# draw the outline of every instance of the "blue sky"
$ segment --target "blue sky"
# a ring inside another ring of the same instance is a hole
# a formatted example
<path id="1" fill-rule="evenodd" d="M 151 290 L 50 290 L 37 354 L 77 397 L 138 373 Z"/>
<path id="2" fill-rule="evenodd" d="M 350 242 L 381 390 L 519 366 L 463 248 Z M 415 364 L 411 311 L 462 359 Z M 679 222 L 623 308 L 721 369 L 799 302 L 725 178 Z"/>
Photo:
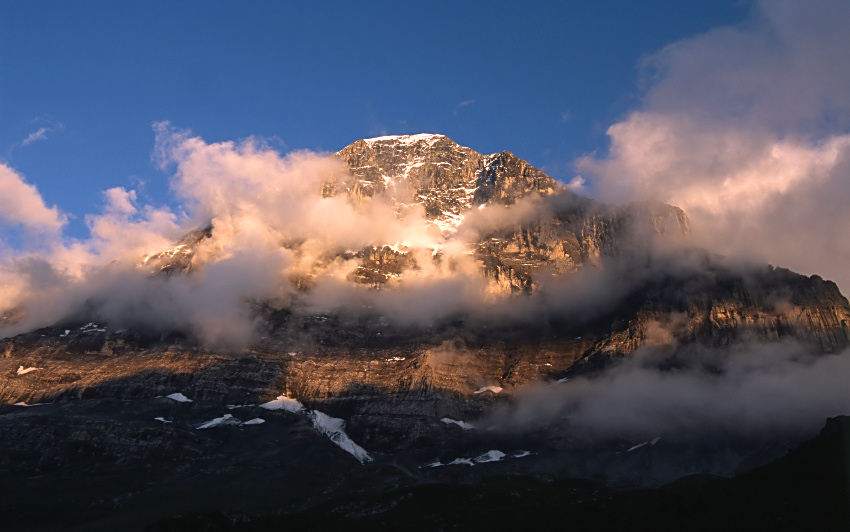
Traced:
<path id="1" fill-rule="evenodd" d="M 5 251 L 22 243 L 20 236 L 34 227 L 53 231 L 48 247 L 61 254 L 88 237 L 92 217 L 120 204 L 124 213 L 181 212 L 183 207 L 169 189 L 175 178 L 154 161 L 155 124 L 163 121 L 212 143 L 255 137 L 283 154 L 299 150 L 333 152 L 358 139 L 391 134 L 438 132 L 485 154 L 508 149 L 578 191 L 612 203 L 655 198 L 684 208 L 692 222 L 694 245 L 821 275 L 850 287 L 850 207 L 850 3 L 845 0 L 693 0 L 536 2 L 531 5 L 503 2 L 365 2 L 159 1 L 137 2 L 0 1 L 0 188 L 0 259 L 15 260 Z"/>
<path id="2" fill-rule="evenodd" d="M 167 202 L 167 176 L 152 162 L 153 122 L 168 121 L 211 142 L 255 136 L 265 138 L 283 152 L 304 149 L 333 152 L 362 137 L 437 131 L 481 152 L 512 151 L 561 180 L 572 179 L 574 158 L 607 145 L 605 130 L 638 102 L 641 81 L 638 68 L 642 58 L 669 43 L 721 25 L 740 23 L 749 11 L 748 3 L 715 1 L 625 1 L 539 2 L 525 7 L 511 2 L 196 2 L 6 1 L 0 6 L 0 158 L 38 188 L 47 203 L 72 216 L 66 231 L 75 236 L 85 235 L 84 215 L 100 209 L 102 191 L 115 186 L 134 188 L 153 203 Z"/>

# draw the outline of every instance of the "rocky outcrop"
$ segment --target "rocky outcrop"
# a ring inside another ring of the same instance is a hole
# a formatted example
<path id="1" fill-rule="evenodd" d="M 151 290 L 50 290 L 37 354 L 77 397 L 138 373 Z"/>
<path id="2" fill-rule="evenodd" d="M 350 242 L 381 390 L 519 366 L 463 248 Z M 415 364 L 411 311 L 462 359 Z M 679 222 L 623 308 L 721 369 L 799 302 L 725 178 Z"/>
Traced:
<path id="1" fill-rule="evenodd" d="M 687 235 L 690 231 L 687 217 L 679 208 L 656 202 L 640 202 L 618 207 L 597 204 L 564 191 L 541 205 L 542 214 L 534 220 L 517 226 L 488 233 L 476 247 L 476 255 L 483 265 L 483 274 L 492 277 L 504 293 L 531 293 L 535 286 L 534 278 L 542 274 L 560 275 L 575 272 L 584 266 L 601 267 L 606 263 L 627 260 L 646 261 L 657 237 L 675 238 Z"/>
<path id="2" fill-rule="evenodd" d="M 141 262 L 143 266 L 155 272 L 169 275 L 173 273 L 189 273 L 195 266 L 194 261 L 199 245 L 206 239 L 211 238 L 213 226 L 209 225 L 191 232 L 182 239 L 172 248 L 165 250 L 144 258 Z"/>
<path id="3" fill-rule="evenodd" d="M 394 277 L 398 277 L 408 270 L 417 268 L 417 264 L 415 259 L 408 250 L 385 245 L 380 247 L 372 246 L 353 255 L 360 260 L 360 265 L 348 275 L 348 280 L 358 283 L 367 284 L 378 287 L 386 283 Z"/>

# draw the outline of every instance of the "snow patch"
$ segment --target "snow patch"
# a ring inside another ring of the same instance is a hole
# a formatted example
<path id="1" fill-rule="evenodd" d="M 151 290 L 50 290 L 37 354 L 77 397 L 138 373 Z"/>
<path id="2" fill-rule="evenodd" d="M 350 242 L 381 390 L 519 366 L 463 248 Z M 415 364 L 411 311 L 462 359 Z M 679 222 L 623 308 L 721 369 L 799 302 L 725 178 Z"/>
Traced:
<path id="1" fill-rule="evenodd" d="M 276 399 L 258 406 L 268 410 L 285 410 L 292 413 L 304 413 L 311 421 L 314 428 L 327 437 L 336 445 L 356 458 L 361 464 L 373 460 L 367 451 L 355 443 L 344 431 L 345 425 L 344 420 L 332 417 L 319 411 L 307 411 L 301 402 L 281 394 Z M 256 418 L 260 421 L 252 420 L 244 424 L 258 424 L 264 421 Z"/>
<path id="2" fill-rule="evenodd" d="M 445 138 L 444 135 L 436 134 L 417 134 L 413 135 L 399 135 L 383 136 L 363 140 L 369 144 L 380 142 L 394 141 L 403 145 L 408 145 L 425 141 L 432 144 L 441 138 Z"/>
<path id="3" fill-rule="evenodd" d="M 482 463 L 495 462 L 503 460 L 506 455 L 502 452 L 498 450 L 491 450 L 475 458 L 474 457 L 474 462 L 478 464 Z"/>
<path id="4" fill-rule="evenodd" d="M 401 255 L 405 255 L 409 253 L 409 248 L 407 243 L 403 243 L 397 244 L 386 244 L 382 247 L 388 248 L 394 252 Z"/>
<path id="5" fill-rule="evenodd" d="M 459 465 L 464 465 L 473 466 L 485 463 L 502 461 L 508 455 L 498 450 L 491 450 L 472 459 L 468 458 L 457 458 L 450 462 L 444 463 L 438 460 L 420 467 L 421 468 L 432 468 L 444 466 Z M 531 452 L 522 450 L 510 456 L 512 458 L 523 458 L 532 454 Z"/>
<path id="6" fill-rule="evenodd" d="M 501 387 L 493 385 L 489 386 L 483 387 L 473 393 L 478 394 L 479 394 L 487 392 L 491 392 L 495 394 L 501 393 L 500 392 L 504 389 Z"/>
<path id="7" fill-rule="evenodd" d="M 169 399 L 179 402 L 185 403 L 190 402 L 194 402 L 183 394 L 178 392 L 164 396 L 157 396 L 157 398 L 163 397 Z"/>
<path id="8" fill-rule="evenodd" d="M 164 424 L 168 424 L 173 422 L 162 417 L 157 417 L 153 419 L 161 422 Z"/>
<path id="9" fill-rule="evenodd" d="M 43 368 L 31 367 L 25 368 L 21 365 L 17 370 L 17 375 L 22 375 L 38 370 Z"/>
<path id="10" fill-rule="evenodd" d="M 472 425 L 466 422 L 452 419 L 445 417 L 440 421 L 446 424 L 453 424 L 458 426 L 464 430 L 471 430 L 475 428 Z"/>
<path id="11" fill-rule="evenodd" d="M 254 418 L 244 422 L 242 425 L 257 425 L 265 423 L 265 420 L 261 418 Z"/>
<path id="12" fill-rule="evenodd" d="M 238 419 L 234 418 L 231 414 L 225 414 L 224 416 L 208 421 L 197 427 L 196 426 L 196 430 L 200 430 L 205 429 L 228 425 L 240 425 L 241 423 Z"/>
<path id="13" fill-rule="evenodd" d="M 361 464 L 367 461 L 372 461 L 372 457 L 361 447 L 351 440 L 344 431 L 345 423 L 342 419 L 331 417 L 319 411 L 311 411 L 308 415 L 316 429 L 327 437 L 336 445 L 356 458 Z"/>
<path id="14" fill-rule="evenodd" d="M 273 400 L 260 405 L 258 407 L 270 410 L 285 410 L 289 412 L 296 413 L 300 412 L 305 409 L 302 404 L 295 399 L 293 399 L 282 395 Z"/>
<path id="15" fill-rule="evenodd" d="M 646 441 L 639 444 L 633 446 L 626 451 L 627 452 L 631 452 L 635 450 L 639 449 L 648 445 L 654 446 L 660 439 L 660 437 L 656 437 L 650 441 Z"/>

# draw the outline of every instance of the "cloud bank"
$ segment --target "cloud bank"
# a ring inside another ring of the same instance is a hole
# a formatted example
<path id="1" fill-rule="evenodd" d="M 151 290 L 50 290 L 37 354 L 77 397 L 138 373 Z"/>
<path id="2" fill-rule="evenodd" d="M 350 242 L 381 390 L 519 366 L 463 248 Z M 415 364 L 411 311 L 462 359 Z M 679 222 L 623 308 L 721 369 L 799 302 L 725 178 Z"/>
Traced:
<path id="1" fill-rule="evenodd" d="M 515 401 L 497 408 L 478 424 L 498 431 L 521 432 L 558 429 L 576 442 L 590 443 L 620 439 L 638 442 L 662 438 L 669 442 L 699 442 L 708 437 L 730 437 L 751 439 L 755 441 L 792 437 L 810 437 L 822 427 L 825 418 L 850 413 L 850 392 L 845 383 L 850 371 L 850 353 L 812 357 L 805 346 L 790 341 L 767 343 L 742 342 L 725 349 L 692 348 L 676 356 L 682 364 L 674 369 L 663 369 L 658 366 L 670 353 L 658 352 L 657 346 L 647 346 L 602 374 L 592 377 L 580 377 L 561 383 L 532 385 L 521 391 Z"/>
<path id="2" fill-rule="evenodd" d="M 751 19 L 742 25 L 720 28 L 670 45 L 648 58 L 642 68 L 648 88 L 642 106 L 608 129 L 611 145 L 607 157 L 589 156 L 578 161 L 578 169 L 590 179 L 600 200 L 617 202 L 653 198 L 682 207 L 691 218 L 694 237 L 707 248 L 726 254 L 744 255 L 835 280 L 843 288 L 850 286 L 850 235 L 843 229 L 850 224 L 850 95 L 850 35 L 846 30 L 850 7 L 846 2 L 825 0 L 803 4 L 790 0 L 756 2 Z"/>

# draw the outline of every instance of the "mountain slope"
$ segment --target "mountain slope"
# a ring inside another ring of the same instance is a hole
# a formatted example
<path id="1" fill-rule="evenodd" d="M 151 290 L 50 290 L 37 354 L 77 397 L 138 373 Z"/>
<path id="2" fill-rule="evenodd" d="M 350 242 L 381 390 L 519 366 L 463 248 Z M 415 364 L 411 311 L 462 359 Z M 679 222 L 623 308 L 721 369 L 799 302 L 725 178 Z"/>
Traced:
<path id="1" fill-rule="evenodd" d="M 116 282 L 89 296 L 57 323 L 0 340 L 0 474 L 33 492 L 58 479 L 96 478 L 107 482 L 82 489 L 81 500 L 56 506 L 82 523 L 107 517 L 115 505 L 137 511 L 153 500 L 158 516 L 182 513 L 177 494 L 214 485 L 209 499 L 187 502 L 193 512 L 243 509 L 266 491 L 294 497 L 287 513 L 372 485 L 388 487 L 471 483 L 506 475 L 529 479 L 549 477 L 591 494 L 603 489 L 574 479 L 605 479 L 609 487 L 654 487 L 691 474 L 732 475 L 776 459 L 846 404 L 847 349 L 850 344 L 850 305 L 834 283 L 771 266 L 733 261 L 688 247 L 689 220 L 680 208 L 651 201 L 615 207 L 577 196 L 509 151 L 485 156 L 438 134 L 361 139 L 331 156 L 335 173 L 324 175 L 308 200 L 364 219 L 389 211 L 376 225 L 397 223 L 419 236 L 409 241 L 378 231 L 354 240 L 358 245 L 285 232 L 288 226 L 263 226 L 257 218 L 215 217 L 168 248 L 141 258 L 125 272 L 117 263 L 96 274 Z M 241 343 L 215 342 L 233 328 Z M 289 410 L 268 410 L 269 403 L 289 405 Z M 249 486 L 239 496 L 228 485 Z"/>

